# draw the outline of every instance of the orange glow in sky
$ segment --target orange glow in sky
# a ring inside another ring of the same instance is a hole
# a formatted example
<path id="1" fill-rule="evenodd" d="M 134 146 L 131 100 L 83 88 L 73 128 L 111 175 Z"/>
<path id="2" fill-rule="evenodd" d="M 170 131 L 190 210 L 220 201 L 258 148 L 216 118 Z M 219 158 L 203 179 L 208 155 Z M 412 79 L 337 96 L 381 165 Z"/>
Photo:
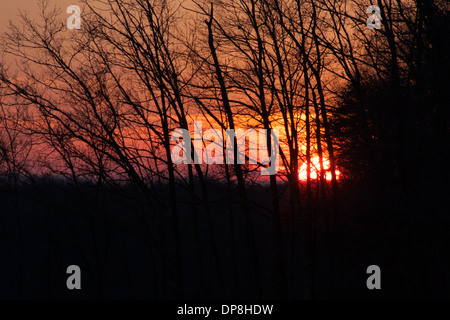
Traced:
<path id="1" fill-rule="evenodd" d="M 311 159 L 311 171 L 310 178 L 313 180 L 317 180 L 320 175 L 320 161 L 318 156 Z M 330 161 L 327 159 L 323 159 L 323 165 L 325 172 L 325 178 L 328 182 L 332 180 L 332 176 L 330 168 Z M 307 179 L 307 162 L 304 162 L 300 169 L 299 175 L 299 179 L 302 181 L 306 181 Z M 337 168 L 335 172 L 336 174 L 336 179 L 340 178 L 341 173 Z"/>

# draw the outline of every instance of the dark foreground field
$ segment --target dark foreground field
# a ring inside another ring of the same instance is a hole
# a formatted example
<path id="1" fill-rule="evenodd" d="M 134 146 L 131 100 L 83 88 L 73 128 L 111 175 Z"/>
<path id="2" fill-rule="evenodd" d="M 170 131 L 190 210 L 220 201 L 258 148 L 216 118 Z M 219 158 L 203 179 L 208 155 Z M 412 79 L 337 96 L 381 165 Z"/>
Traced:
<path id="1" fill-rule="evenodd" d="M 252 263 L 245 221 L 237 200 L 228 202 L 225 185 L 210 183 L 208 202 L 190 203 L 187 192 L 182 189 L 177 190 L 181 251 L 181 269 L 177 268 L 173 223 L 169 210 L 165 187 L 158 188 L 160 203 L 150 208 L 146 198 L 127 185 L 120 190 L 89 184 L 75 186 L 51 179 L 41 178 L 14 188 L 5 184 L 0 190 L 0 267 L 1 272 L 0 299 L 27 299 L 130 298 L 153 299 L 290 298 L 298 299 L 309 298 L 450 298 L 449 251 L 450 221 L 445 200 L 435 201 L 432 190 L 422 191 L 414 201 L 393 185 L 375 185 L 362 182 L 341 182 L 337 212 L 328 208 L 327 200 L 315 198 L 309 210 L 303 208 L 301 217 L 290 217 L 284 185 L 280 183 L 283 251 L 279 252 L 270 213 L 270 192 L 268 187 L 255 185 L 249 189 L 250 209 L 260 273 L 256 272 Z M 81 267 L 81 290 L 68 290 L 66 269 L 70 264 Z M 368 265 L 378 265 L 381 269 L 381 290 L 367 290 Z M 182 270 L 182 282 L 175 281 L 177 270 Z M 207 205 L 211 213 L 208 219 Z M 280 264 L 281 255 L 285 260 Z"/>

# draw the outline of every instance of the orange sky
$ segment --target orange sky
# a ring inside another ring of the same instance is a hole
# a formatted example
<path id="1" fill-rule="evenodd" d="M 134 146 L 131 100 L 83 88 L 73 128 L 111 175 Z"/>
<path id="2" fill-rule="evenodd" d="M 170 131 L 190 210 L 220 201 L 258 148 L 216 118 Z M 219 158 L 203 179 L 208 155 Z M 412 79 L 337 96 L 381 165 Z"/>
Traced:
<path id="1" fill-rule="evenodd" d="M 19 9 L 26 10 L 30 13 L 31 17 L 38 18 L 38 5 L 37 7 L 38 0 L 0 0 L 0 33 L 7 31 L 7 27 L 10 20 L 17 21 L 16 17 Z M 66 8 L 70 5 L 75 4 L 79 4 L 79 0 L 50 0 L 51 5 L 57 4 L 56 5 L 62 8 L 62 19 L 66 19 L 70 14 L 66 14 Z M 283 134 L 283 127 L 279 127 L 280 133 L 280 139 L 283 141 L 285 138 L 285 134 Z M 287 147 L 281 143 L 284 152 L 288 153 Z M 302 153 L 305 153 L 305 147 L 301 142 L 301 149 Z M 186 5 L 190 0 L 186 0 L 182 2 Z M 282 162 L 281 165 L 282 168 Z"/>
<path id="2" fill-rule="evenodd" d="M 9 20 L 14 19 L 17 14 L 18 9 L 28 10 L 32 15 L 37 12 L 38 6 L 37 7 L 38 0 L 0 0 L 0 33 L 6 32 Z M 56 4 L 64 9 L 68 6 L 72 4 L 77 4 L 79 0 L 51 0 L 51 4 Z"/>

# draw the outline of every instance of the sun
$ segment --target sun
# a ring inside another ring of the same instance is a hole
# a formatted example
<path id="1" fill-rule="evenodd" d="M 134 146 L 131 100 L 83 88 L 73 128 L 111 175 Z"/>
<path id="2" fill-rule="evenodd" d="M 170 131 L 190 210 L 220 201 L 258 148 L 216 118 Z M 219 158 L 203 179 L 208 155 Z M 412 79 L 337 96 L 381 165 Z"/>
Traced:
<path id="1" fill-rule="evenodd" d="M 320 161 L 318 156 L 311 159 L 311 171 L 310 176 L 311 180 L 317 180 L 320 174 Z M 330 163 L 329 159 L 323 159 L 323 165 L 325 172 L 325 178 L 328 182 L 332 180 L 332 174 L 330 168 Z M 307 180 L 307 162 L 304 162 L 300 169 L 299 174 L 299 178 L 302 182 Z M 336 172 L 336 179 L 340 179 L 341 173 L 336 167 L 335 174 Z"/>

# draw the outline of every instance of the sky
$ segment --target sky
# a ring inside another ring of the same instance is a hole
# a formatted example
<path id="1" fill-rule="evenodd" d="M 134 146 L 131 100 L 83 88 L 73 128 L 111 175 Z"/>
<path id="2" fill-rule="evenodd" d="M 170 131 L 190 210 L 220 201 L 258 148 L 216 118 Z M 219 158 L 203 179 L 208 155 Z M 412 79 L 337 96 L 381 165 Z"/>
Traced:
<path id="1" fill-rule="evenodd" d="M 14 20 L 17 16 L 19 9 L 26 10 L 33 16 L 36 17 L 37 15 L 38 5 L 37 7 L 38 0 L 0 0 L 0 33 L 7 31 L 7 27 L 9 23 L 9 20 Z M 73 4 L 77 4 L 78 0 L 50 0 L 50 4 L 56 4 L 64 10 L 62 14 L 67 17 L 70 15 L 65 14 L 65 10 L 68 6 Z"/>

